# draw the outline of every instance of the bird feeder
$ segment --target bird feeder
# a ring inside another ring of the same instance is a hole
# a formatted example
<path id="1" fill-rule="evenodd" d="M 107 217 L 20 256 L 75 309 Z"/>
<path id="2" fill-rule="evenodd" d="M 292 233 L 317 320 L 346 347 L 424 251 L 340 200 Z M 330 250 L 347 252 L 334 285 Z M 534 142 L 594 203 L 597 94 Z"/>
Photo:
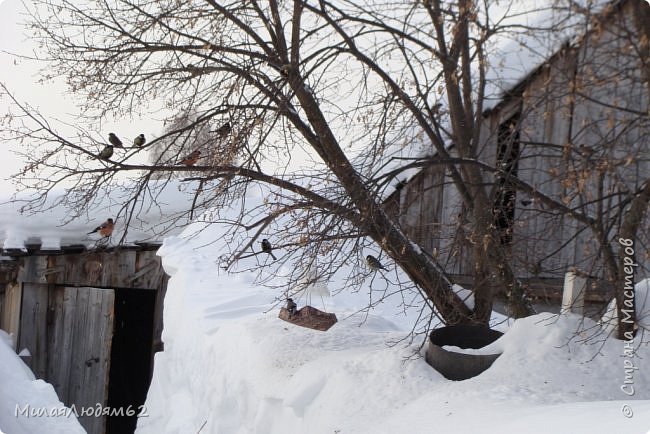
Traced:
<path id="1" fill-rule="evenodd" d="M 311 306 L 305 306 L 298 310 L 291 316 L 289 312 L 285 307 L 281 308 L 278 317 L 283 320 L 299 326 L 321 331 L 328 331 L 337 321 L 336 314 L 324 312 Z"/>

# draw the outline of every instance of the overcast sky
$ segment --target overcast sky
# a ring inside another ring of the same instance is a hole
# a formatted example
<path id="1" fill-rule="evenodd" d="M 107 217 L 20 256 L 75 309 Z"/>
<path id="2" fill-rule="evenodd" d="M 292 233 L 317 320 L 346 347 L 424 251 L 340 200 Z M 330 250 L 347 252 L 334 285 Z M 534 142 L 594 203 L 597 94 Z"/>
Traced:
<path id="1" fill-rule="evenodd" d="M 66 94 L 64 84 L 60 82 L 39 83 L 39 70 L 43 65 L 25 58 L 18 58 L 9 53 L 15 53 L 31 56 L 36 47 L 35 43 L 26 36 L 27 32 L 22 24 L 27 19 L 21 0 L 0 0 L 0 79 L 19 100 L 28 102 L 49 118 L 53 117 L 74 123 L 74 114 L 77 110 L 71 95 Z M 507 50 L 500 49 L 508 55 L 501 59 L 492 53 L 493 65 L 500 66 L 496 73 L 499 78 L 497 83 L 509 87 L 529 70 L 540 62 L 548 53 L 539 51 L 538 40 L 533 50 L 523 48 L 518 44 L 510 42 Z M 162 129 L 162 124 L 152 120 L 135 120 L 123 119 L 116 123 L 107 120 L 94 132 L 97 138 L 106 138 L 109 132 L 116 132 L 124 141 L 129 141 L 140 133 L 144 133 L 148 139 L 157 136 Z M 6 179 L 22 168 L 22 163 L 11 152 L 10 147 L 15 148 L 18 144 L 8 145 L 0 142 L 0 196 L 6 197 L 14 191 L 14 186 Z M 541 5 L 549 6 L 545 0 L 519 0 L 511 12 L 517 12 L 525 10 L 534 10 Z M 0 117 L 7 112 L 8 106 L 6 99 L 0 99 Z M 530 17 L 518 15 L 516 20 L 527 20 L 536 17 L 532 13 Z M 537 55 L 534 60 L 530 55 L 531 51 Z M 502 7 L 497 7 L 492 11 L 499 12 Z M 495 12 L 491 17 L 500 16 Z M 504 80 L 504 78 L 514 78 L 514 80 Z M 503 89 L 498 85 L 499 92 Z"/>
<path id="2" fill-rule="evenodd" d="M 38 62 L 14 56 L 16 54 L 31 57 L 37 45 L 28 36 L 23 24 L 27 17 L 21 0 L 0 0 L 0 79 L 19 100 L 27 102 L 49 117 L 74 122 L 77 110 L 74 100 L 70 94 L 65 92 L 66 88 L 62 80 L 44 83 L 39 83 L 39 71 L 43 65 Z M 114 131 L 126 142 L 143 132 L 148 138 L 157 135 L 162 128 L 162 124 L 158 122 L 125 119 L 118 122 L 107 121 L 96 131 L 97 137 L 107 137 L 108 133 Z M 10 177 L 22 168 L 22 162 L 12 153 L 12 149 L 17 149 L 19 145 L 0 143 L 0 196 L 5 198 L 16 190 L 10 181 Z M 9 105 L 6 98 L 0 98 L 0 117 L 7 113 Z"/>

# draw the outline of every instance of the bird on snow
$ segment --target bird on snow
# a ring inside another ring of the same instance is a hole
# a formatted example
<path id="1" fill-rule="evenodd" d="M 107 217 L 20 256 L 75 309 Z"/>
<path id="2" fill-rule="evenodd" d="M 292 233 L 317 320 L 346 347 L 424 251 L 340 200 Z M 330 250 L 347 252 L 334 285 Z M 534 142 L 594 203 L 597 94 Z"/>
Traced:
<path id="1" fill-rule="evenodd" d="M 291 317 L 296 313 L 297 305 L 292 299 L 293 298 L 287 298 L 287 303 L 286 308 L 289 314 L 289 317 Z"/>
<path id="2" fill-rule="evenodd" d="M 220 137 L 224 137 L 230 134 L 231 130 L 232 130 L 230 122 L 226 122 L 225 124 L 220 127 L 215 131 Z"/>
<path id="3" fill-rule="evenodd" d="M 261 242 L 262 251 L 270 255 L 273 259 L 273 260 L 277 260 L 277 259 L 272 252 L 273 248 L 271 244 L 267 239 L 263 239 Z"/>
<path id="4" fill-rule="evenodd" d="M 114 149 L 112 145 L 106 145 L 104 149 L 98 154 L 98 158 L 102 159 L 107 160 L 113 155 Z"/>
<path id="5" fill-rule="evenodd" d="M 89 235 L 97 232 L 103 237 L 108 237 L 112 234 L 114 227 L 114 222 L 112 218 L 108 218 L 106 222 L 103 223 L 96 228 L 92 231 L 87 234 Z"/>
<path id="6" fill-rule="evenodd" d="M 113 133 L 109 133 L 109 141 L 114 147 L 123 148 L 123 145 L 120 139 Z"/>
<path id="7" fill-rule="evenodd" d="M 381 269 L 385 270 L 386 268 L 380 263 L 378 259 L 371 255 L 367 255 L 366 260 L 367 263 L 369 267 L 370 268 L 374 271 L 380 270 Z"/>
<path id="8" fill-rule="evenodd" d="M 201 151 L 199 150 L 195 150 L 184 158 L 183 158 L 179 164 L 182 164 L 188 167 L 194 166 L 197 162 L 200 157 Z"/>
<path id="9" fill-rule="evenodd" d="M 146 140 L 144 134 L 140 134 L 140 135 L 136 137 L 133 141 L 133 146 L 136 147 L 141 147 L 145 144 Z"/>

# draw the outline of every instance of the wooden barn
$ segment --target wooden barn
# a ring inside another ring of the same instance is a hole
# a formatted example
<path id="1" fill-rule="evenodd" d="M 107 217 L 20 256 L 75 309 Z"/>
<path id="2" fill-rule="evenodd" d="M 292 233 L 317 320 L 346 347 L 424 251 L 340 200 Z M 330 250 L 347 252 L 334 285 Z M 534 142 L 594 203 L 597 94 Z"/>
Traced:
<path id="1" fill-rule="evenodd" d="M 592 30 L 569 41 L 543 63 L 503 94 L 502 99 L 483 113 L 479 159 L 494 167 L 501 167 L 538 190 L 570 207 L 598 218 L 605 224 L 618 221 L 615 212 L 622 199 L 621 191 L 637 191 L 650 176 L 650 48 L 650 7 L 642 1 L 622 0 L 611 4 L 600 14 L 592 17 Z M 602 281 L 604 274 L 599 247 L 592 232 L 569 216 L 556 213 L 514 187 L 494 196 L 495 209 L 500 208 L 499 200 L 511 204 L 505 213 L 495 214 L 495 225 L 503 230 L 502 242 L 509 245 L 514 269 L 535 294 L 559 301 L 565 273 L 572 269 L 591 281 L 587 295 L 598 302 L 611 298 L 611 293 Z M 457 282 L 471 286 L 471 250 L 465 241 L 463 207 L 456 189 L 442 165 L 432 165 L 423 169 L 400 186 L 386 201 L 387 208 L 399 216 L 405 231 L 436 257 Z M 646 216 L 635 243 L 639 265 L 636 280 L 650 275 L 650 221 Z M 497 176 L 486 176 L 486 182 L 494 185 L 500 182 Z"/>
<path id="2" fill-rule="evenodd" d="M 39 246 L 29 246 L 25 249 L 2 251 L 0 280 L 0 328 L 12 334 L 18 351 L 27 350 L 28 354 L 24 359 L 36 376 L 52 384 L 62 402 L 68 406 L 76 405 L 77 410 L 96 406 L 140 410 L 145 400 L 153 369 L 153 355 L 162 349 L 162 311 L 167 279 L 156 251 L 159 246 L 153 243 L 107 249 L 87 249 L 83 246 L 63 246 L 59 251 L 40 250 Z M 135 431 L 136 417 L 86 417 L 78 418 L 88 433 L 122 433 Z"/>

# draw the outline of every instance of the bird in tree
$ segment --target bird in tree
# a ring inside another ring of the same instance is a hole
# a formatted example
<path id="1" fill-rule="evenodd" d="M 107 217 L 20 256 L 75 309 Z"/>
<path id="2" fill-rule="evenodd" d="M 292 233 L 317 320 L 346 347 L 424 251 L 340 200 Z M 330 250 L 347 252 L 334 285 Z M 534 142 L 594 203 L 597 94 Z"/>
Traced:
<path id="1" fill-rule="evenodd" d="M 188 167 L 194 166 L 197 162 L 200 157 L 201 151 L 197 150 L 196 150 L 191 153 L 181 160 L 179 164 L 182 164 Z"/>
<path id="2" fill-rule="evenodd" d="M 225 124 L 218 128 L 215 132 L 216 132 L 218 136 L 223 137 L 227 136 L 232 130 L 230 122 L 226 122 Z"/>
<path id="3" fill-rule="evenodd" d="M 104 149 L 98 154 L 98 158 L 100 159 L 107 160 L 113 155 L 114 151 L 114 147 L 111 145 L 106 145 Z"/>
<path id="4" fill-rule="evenodd" d="M 280 67 L 280 74 L 285 77 L 288 77 L 291 70 L 291 65 L 289 64 L 285 64 Z"/>
<path id="5" fill-rule="evenodd" d="M 261 247 L 263 252 L 268 254 L 274 259 L 272 260 L 277 260 L 277 259 L 272 252 L 273 248 L 271 244 L 268 240 L 269 239 L 263 239 L 261 242 Z"/>
<path id="6" fill-rule="evenodd" d="M 103 223 L 97 227 L 92 231 L 87 234 L 89 235 L 94 233 L 98 233 L 103 237 L 108 237 L 112 234 L 114 227 L 114 222 L 112 218 L 108 218 L 106 222 Z"/>
<path id="7" fill-rule="evenodd" d="M 140 134 L 140 135 L 136 137 L 133 141 L 133 146 L 136 147 L 141 147 L 145 144 L 146 140 L 144 134 Z"/>
<path id="8" fill-rule="evenodd" d="M 293 298 L 287 298 L 287 303 L 286 308 L 289 314 L 289 317 L 291 317 L 296 314 L 297 304 L 291 299 Z"/>
<path id="9" fill-rule="evenodd" d="M 109 133 L 109 142 L 115 147 L 122 148 L 124 147 L 120 139 L 113 133 Z"/>
<path id="10" fill-rule="evenodd" d="M 371 270 L 376 271 L 381 269 L 386 270 L 386 269 L 379 261 L 379 260 L 372 255 L 367 255 L 366 260 L 367 264 Z"/>

